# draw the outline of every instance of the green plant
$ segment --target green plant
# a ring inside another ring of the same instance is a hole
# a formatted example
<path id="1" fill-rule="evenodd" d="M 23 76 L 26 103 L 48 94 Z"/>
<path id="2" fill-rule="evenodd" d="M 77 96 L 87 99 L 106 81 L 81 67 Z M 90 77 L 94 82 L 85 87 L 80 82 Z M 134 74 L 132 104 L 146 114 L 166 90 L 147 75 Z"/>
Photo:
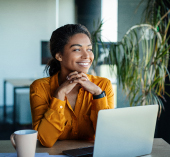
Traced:
<path id="1" fill-rule="evenodd" d="M 166 33 L 162 38 L 160 34 L 152 25 L 146 24 L 137 25 L 132 27 L 125 35 L 122 40 L 121 44 L 118 46 L 117 50 L 110 52 L 112 54 L 111 58 L 114 55 L 112 64 L 116 64 L 118 68 L 118 77 L 120 84 L 122 84 L 123 88 L 127 94 L 131 106 L 140 104 L 144 105 L 153 104 L 159 104 L 160 108 L 164 106 L 160 98 L 160 97 L 164 99 L 165 89 L 165 77 L 168 76 L 169 78 L 169 72 L 167 69 L 169 58 L 169 50 L 170 46 L 168 46 L 167 42 Z M 170 21 L 168 25 L 169 28 Z M 120 58 L 120 54 L 122 54 Z"/>
<path id="2" fill-rule="evenodd" d="M 117 78 L 120 86 L 121 84 L 124 91 L 125 91 L 130 102 L 130 106 L 134 105 L 138 105 L 159 104 L 160 108 L 160 113 L 163 106 L 161 98 L 165 100 L 164 96 L 165 94 L 170 95 L 165 92 L 165 78 L 170 76 L 169 72 L 167 68 L 169 60 L 169 51 L 170 47 L 168 44 L 169 36 L 167 36 L 167 30 L 169 29 L 170 21 L 167 24 L 164 33 L 160 33 L 157 29 L 162 22 L 161 22 L 165 17 L 164 15 L 158 22 L 155 26 L 148 24 L 144 24 L 136 25 L 129 29 L 120 42 L 116 44 L 110 42 L 110 49 L 109 54 L 107 58 L 107 62 L 112 69 L 115 64 L 117 68 Z M 102 28 L 103 22 L 101 22 L 96 32 L 92 34 L 94 37 L 93 43 L 95 47 L 94 52 L 97 57 L 95 61 L 95 65 L 97 65 L 97 61 L 99 54 L 98 48 L 99 40 L 105 50 L 105 46 L 97 34 L 101 32 Z"/>
<path id="3" fill-rule="evenodd" d="M 159 32 L 162 34 L 164 34 L 165 29 L 167 25 L 167 20 L 163 20 L 160 18 L 163 18 L 168 15 L 169 11 L 167 10 L 169 10 L 168 6 L 170 6 L 170 1 L 168 0 L 141 0 L 137 8 L 137 10 L 139 6 L 144 2 L 146 2 L 146 7 L 143 12 L 142 19 L 141 17 L 141 22 L 144 23 L 151 24 L 153 26 L 159 25 Z"/>
<path id="4" fill-rule="evenodd" d="M 97 29 L 91 33 L 92 40 L 93 44 L 93 51 L 94 55 L 93 66 L 92 64 L 93 68 L 94 69 L 95 69 L 98 63 L 99 53 L 99 46 L 100 42 L 102 45 L 103 43 L 101 39 L 101 34 L 103 23 L 103 21 L 98 20 L 97 25 L 94 20 L 93 22 L 93 27 Z M 104 48 L 104 45 L 103 46 Z"/>

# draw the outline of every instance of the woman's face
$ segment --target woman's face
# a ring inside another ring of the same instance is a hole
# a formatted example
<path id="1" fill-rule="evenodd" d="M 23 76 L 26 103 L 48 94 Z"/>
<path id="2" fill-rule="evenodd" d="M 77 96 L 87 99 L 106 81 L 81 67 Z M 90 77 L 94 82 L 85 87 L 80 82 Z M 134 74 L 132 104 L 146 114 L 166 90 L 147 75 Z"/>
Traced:
<path id="1" fill-rule="evenodd" d="M 61 71 L 67 73 L 71 73 L 69 72 L 75 71 L 87 73 L 93 61 L 94 57 L 94 55 L 92 51 L 92 45 L 90 40 L 87 35 L 83 34 L 84 33 L 75 34 L 75 35 L 71 37 L 70 38 L 67 44 L 65 45 L 64 50 L 62 56 L 60 53 L 60 58 L 61 58 L 60 62 L 61 66 Z"/>

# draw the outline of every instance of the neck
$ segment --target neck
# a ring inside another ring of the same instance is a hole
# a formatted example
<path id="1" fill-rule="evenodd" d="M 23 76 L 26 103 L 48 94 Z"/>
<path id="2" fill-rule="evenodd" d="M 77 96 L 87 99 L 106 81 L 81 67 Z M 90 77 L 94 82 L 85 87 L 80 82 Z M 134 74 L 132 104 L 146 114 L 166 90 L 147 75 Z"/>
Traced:
<path id="1" fill-rule="evenodd" d="M 68 74 L 65 74 L 61 72 L 59 72 L 58 77 L 58 81 L 59 85 L 60 85 L 66 81 L 66 78 Z"/>

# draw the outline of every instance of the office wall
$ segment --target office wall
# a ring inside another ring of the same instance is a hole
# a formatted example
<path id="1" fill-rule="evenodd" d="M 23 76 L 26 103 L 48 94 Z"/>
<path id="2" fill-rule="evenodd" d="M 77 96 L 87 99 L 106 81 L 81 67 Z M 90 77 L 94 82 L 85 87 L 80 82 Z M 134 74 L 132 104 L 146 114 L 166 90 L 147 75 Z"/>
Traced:
<path id="1" fill-rule="evenodd" d="M 67 24 L 74 24 L 75 22 L 75 0 L 59 0 L 59 10 L 58 14 L 59 16 L 58 15 L 59 26 L 58 24 L 59 27 L 64 25 Z"/>
<path id="2" fill-rule="evenodd" d="M 6 78 L 39 78 L 44 76 L 43 73 L 44 67 L 41 63 L 41 55 L 40 40 L 49 40 L 51 33 L 56 27 L 56 0 L 0 0 L 0 105 L 4 104 L 3 103 L 3 80 Z M 9 105 L 11 105 L 13 100 L 12 93 L 12 86 L 8 85 L 7 94 L 8 92 L 7 103 Z"/>
<path id="3" fill-rule="evenodd" d="M 141 4 L 136 13 L 136 9 L 138 5 L 141 0 L 118 0 L 118 41 L 120 41 L 124 35 L 132 26 L 136 24 L 140 24 L 142 16 L 142 13 L 146 5 L 146 2 Z M 126 98 L 125 94 L 122 90 L 122 87 L 117 86 L 117 107 L 125 107 L 129 106 L 129 103 Z"/>

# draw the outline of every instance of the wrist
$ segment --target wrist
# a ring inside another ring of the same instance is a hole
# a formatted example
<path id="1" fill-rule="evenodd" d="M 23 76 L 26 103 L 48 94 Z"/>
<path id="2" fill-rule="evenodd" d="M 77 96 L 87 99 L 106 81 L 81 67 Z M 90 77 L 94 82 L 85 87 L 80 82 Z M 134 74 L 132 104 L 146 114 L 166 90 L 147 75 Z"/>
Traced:
<path id="1" fill-rule="evenodd" d="M 99 88 L 93 95 L 100 95 L 102 92 L 103 91 Z"/>
<path id="2" fill-rule="evenodd" d="M 65 92 L 62 90 L 56 90 L 55 95 L 54 93 L 54 97 L 59 99 L 63 101 L 65 100 Z"/>
<path id="3" fill-rule="evenodd" d="M 97 95 L 93 95 L 93 99 L 99 99 L 105 97 L 106 95 L 105 91 L 102 91 L 101 94 Z"/>

